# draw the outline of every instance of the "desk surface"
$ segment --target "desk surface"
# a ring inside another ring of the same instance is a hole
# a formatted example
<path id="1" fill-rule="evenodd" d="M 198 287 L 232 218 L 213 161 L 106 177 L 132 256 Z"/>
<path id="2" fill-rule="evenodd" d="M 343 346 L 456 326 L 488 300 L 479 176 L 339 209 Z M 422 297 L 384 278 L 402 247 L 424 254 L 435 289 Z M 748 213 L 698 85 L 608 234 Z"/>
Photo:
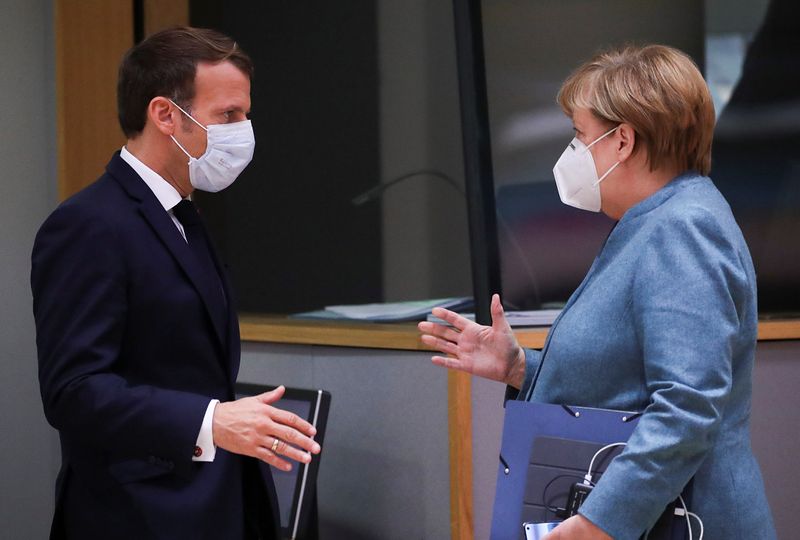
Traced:
<path id="1" fill-rule="evenodd" d="M 284 316 L 243 314 L 239 317 L 242 341 L 366 348 L 405 350 L 431 350 L 420 341 L 416 323 L 396 323 L 392 324 L 372 323 L 361 323 L 349 321 L 323 321 L 292 319 Z M 766 320 L 759 323 L 758 337 L 759 341 L 800 339 L 800 319 L 788 319 L 786 320 Z M 516 328 L 515 333 L 520 344 L 529 348 L 542 348 L 550 327 Z"/>

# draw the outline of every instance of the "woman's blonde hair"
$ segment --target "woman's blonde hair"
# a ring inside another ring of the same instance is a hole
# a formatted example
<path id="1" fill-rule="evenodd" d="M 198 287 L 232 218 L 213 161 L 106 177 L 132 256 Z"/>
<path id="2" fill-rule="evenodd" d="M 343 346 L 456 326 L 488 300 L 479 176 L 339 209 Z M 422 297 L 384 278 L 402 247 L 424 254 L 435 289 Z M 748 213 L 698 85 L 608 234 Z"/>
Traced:
<path id="1" fill-rule="evenodd" d="M 711 162 L 711 146 L 715 121 L 713 103 L 707 86 L 695 63 L 685 53 L 670 47 L 659 45 L 629 46 L 600 53 L 573 72 L 562 85 L 557 98 L 559 104 L 567 115 L 571 116 L 576 108 L 587 109 L 598 118 L 611 124 L 627 123 L 634 128 L 637 137 L 633 152 L 645 148 L 650 169 L 654 170 L 664 165 L 677 167 L 680 171 L 696 170 L 705 175 L 709 173 Z"/>

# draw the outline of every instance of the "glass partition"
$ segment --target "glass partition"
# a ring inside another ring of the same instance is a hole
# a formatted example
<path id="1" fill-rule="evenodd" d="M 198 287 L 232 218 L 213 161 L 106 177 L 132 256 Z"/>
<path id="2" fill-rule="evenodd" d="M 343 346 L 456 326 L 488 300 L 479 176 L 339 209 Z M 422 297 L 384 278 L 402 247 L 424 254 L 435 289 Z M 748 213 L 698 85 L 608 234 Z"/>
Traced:
<path id="1" fill-rule="evenodd" d="M 566 207 L 559 200 L 552 174 L 553 165 L 573 135 L 570 122 L 554 101 L 561 83 L 575 67 L 601 48 L 628 43 L 660 43 L 678 47 L 694 58 L 709 81 L 717 108 L 719 121 L 713 153 L 712 179 L 727 197 L 750 245 L 758 275 L 761 313 L 800 311 L 800 164 L 799 158 L 800 107 L 797 64 L 800 16 L 795 3 L 788 0 L 635 1 L 547 0 L 532 2 L 517 0 L 482 0 L 482 16 L 500 259 L 504 303 L 510 308 L 529 309 L 563 303 L 580 282 L 614 223 L 607 217 Z"/>

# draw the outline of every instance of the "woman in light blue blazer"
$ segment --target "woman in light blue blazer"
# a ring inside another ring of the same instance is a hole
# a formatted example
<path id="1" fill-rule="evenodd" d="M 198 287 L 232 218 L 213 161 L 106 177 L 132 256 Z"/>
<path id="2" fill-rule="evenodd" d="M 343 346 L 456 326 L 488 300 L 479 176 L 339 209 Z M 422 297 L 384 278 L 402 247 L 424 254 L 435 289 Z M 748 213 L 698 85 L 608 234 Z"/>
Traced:
<path id="1" fill-rule="evenodd" d="M 667 46 L 644 46 L 601 53 L 575 71 L 562 86 L 557 101 L 573 121 L 576 135 L 553 169 L 561 201 L 589 211 L 601 211 L 618 221 L 597 258 L 553 325 L 542 351 L 522 350 L 506 320 L 497 294 L 492 299 L 492 326 L 482 326 L 440 308 L 433 312 L 452 326 L 421 322 L 422 341 L 445 355 L 432 357 L 435 364 L 504 382 L 519 390 L 519 398 L 533 401 L 644 412 L 622 453 L 612 462 L 578 512 L 549 533 L 548 539 L 637 539 L 645 533 L 693 478 L 692 511 L 703 521 L 706 539 L 773 539 L 775 533 L 758 466 L 751 451 L 749 426 L 752 376 L 757 327 L 756 281 L 749 251 L 727 203 L 708 177 L 714 121 L 713 102 L 701 74 L 688 56 Z"/>

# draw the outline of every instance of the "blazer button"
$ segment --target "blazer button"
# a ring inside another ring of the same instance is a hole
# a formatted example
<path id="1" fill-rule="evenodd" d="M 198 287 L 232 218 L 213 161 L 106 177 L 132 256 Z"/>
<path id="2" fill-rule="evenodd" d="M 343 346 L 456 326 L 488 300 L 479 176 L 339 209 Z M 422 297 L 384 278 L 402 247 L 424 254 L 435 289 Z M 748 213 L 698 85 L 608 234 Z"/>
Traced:
<path id="1" fill-rule="evenodd" d="M 201 457 L 203 453 L 203 450 L 199 446 L 195 446 L 193 454 L 194 454 L 194 457 Z"/>

